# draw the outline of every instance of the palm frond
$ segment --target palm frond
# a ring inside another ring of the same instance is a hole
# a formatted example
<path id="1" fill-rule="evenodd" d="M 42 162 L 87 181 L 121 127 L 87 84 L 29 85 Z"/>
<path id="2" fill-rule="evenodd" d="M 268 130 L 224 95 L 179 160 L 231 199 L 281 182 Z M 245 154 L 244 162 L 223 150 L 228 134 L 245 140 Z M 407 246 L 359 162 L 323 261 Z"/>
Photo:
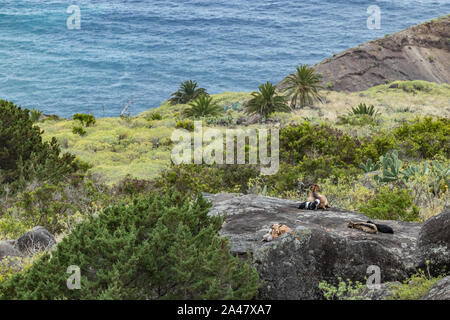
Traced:
<path id="1" fill-rule="evenodd" d="M 214 117 L 212 116 L 217 116 L 223 113 L 223 108 L 219 106 L 216 102 L 213 102 L 213 98 L 203 94 L 193 101 L 194 102 L 189 103 L 190 108 L 186 109 L 184 112 L 184 116 L 196 118 L 209 116 Z"/>
<path id="2" fill-rule="evenodd" d="M 276 87 L 268 82 L 259 86 L 259 92 L 252 92 L 251 94 L 253 98 L 246 103 L 245 113 L 251 115 L 257 114 L 262 116 L 263 119 L 267 119 L 271 113 L 276 112 L 290 112 L 291 108 L 287 105 L 285 97 L 278 95 L 276 91 Z"/>
<path id="3" fill-rule="evenodd" d="M 170 95 L 169 100 L 172 104 L 185 104 L 197 98 L 202 95 L 208 96 L 206 89 L 202 88 L 197 88 L 198 85 L 196 81 L 188 80 L 181 83 L 179 89 L 175 92 Z"/>

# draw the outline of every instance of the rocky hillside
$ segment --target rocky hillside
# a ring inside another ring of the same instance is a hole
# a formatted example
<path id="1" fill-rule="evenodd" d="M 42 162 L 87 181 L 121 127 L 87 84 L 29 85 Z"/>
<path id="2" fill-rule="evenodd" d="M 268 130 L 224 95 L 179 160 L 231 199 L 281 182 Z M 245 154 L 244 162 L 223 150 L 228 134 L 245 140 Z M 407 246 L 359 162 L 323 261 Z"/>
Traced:
<path id="1" fill-rule="evenodd" d="M 430 219 L 423 224 L 397 221 L 374 221 L 393 227 L 394 234 L 379 233 L 371 234 L 347 227 L 350 221 L 367 221 L 368 217 L 358 213 L 334 208 L 324 211 L 298 210 L 296 201 L 253 195 L 241 195 L 224 193 L 215 195 L 205 195 L 213 204 L 210 215 L 226 215 L 226 220 L 222 229 L 222 235 L 230 239 L 232 254 L 246 256 L 249 251 L 252 255 L 254 263 L 265 285 L 260 289 L 258 299 L 322 299 L 318 286 L 320 281 L 335 282 L 338 277 L 364 282 L 367 275 L 367 268 L 372 265 L 380 267 L 382 283 L 402 281 L 420 268 L 424 268 L 428 259 L 431 263 L 430 268 L 436 272 L 450 266 L 450 242 L 448 230 L 450 226 L 450 210 Z M 273 224 L 284 224 L 291 228 L 292 232 L 286 233 L 270 242 L 263 242 L 263 236 Z M 450 289 L 447 282 L 436 288 L 434 293 L 429 295 L 429 299 L 445 296 Z"/>
<path id="2" fill-rule="evenodd" d="M 450 83 L 450 15 L 427 22 L 364 44 L 340 53 L 313 66 L 315 70 L 323 75 L 322 86 L 337 91 L 359 91 L 394 80 L 425 80 L 440 83 Z"/>

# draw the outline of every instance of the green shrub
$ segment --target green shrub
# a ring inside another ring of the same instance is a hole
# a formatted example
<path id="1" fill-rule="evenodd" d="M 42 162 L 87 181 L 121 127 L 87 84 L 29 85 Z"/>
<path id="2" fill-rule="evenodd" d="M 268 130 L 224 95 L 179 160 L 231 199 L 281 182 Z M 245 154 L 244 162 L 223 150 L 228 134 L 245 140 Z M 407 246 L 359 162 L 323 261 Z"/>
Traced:
<path id="1" fill-rule="evenodd" d="M 337 125 L 338 124 L 346 124 L 354 126 L 377 125 L 381 124 L 380 123 L 380 120 L 375 118 L 375 117 L 365 114 L 360 115 L 358 114 L 351 114 L 349 115 L 343 115 L 338 117 Z"/>
<path id="2" fill-rule="evenodd" d="M 302 172 L 316 178 L 325 178 L 333 174 L 338 175 L 348 172 L 352 174 L 360 172 L 359 165 L 361 161 L 361 144 L 358 139 L 325 124 L 313 125 L 306 121 L 299 125 L 286 127 L 280 130 L 280 160 L 294 166 L 298 164 L 302 166 Z"/>
<path id="3" fill-rule="evenodd" d="M 217 236 L 223 222 L 222 218 L 208 216 L 209 204 L 199 195 L 195 201 L 176 192 L 164 195 L 149 194 L 145 197 L 138 197 L 131 203 L 106 208 L 96 219 L 92 217 L 86 222 L 78 225 L 76 229 L 59 243 L 51 255 L 46 254 L 25 273 L 15 275 L 0 286 L 0 298 L 5 299 L 210 299 L 250 299 L 255 296 L 260 284 L 256 270 L 247 263 L 230 254 L 227 239 Z M 69 276 L 66 272 L 70 265 L 80 266 L 81 274 L 81 290 L 69 290 L 66 285 Z"/>
<path id="4" fill-rule="evenodd" d="M 399 88 L 406 92 L 411 93 L 416 93 L 417 91 L 422 92 L 430 92 L 432 89 L 431 85 L 428 82 L 420 80 L 415 80 L 411 81 L 398 81 L 398 88 Z"/>
<path id="5" fill-rule="evenodd" d="M 58 121 L 62 119 L 57 115 L 50 115 L 46 117 L 41 121 L 45 122 L 43 121 Z"/>
<path id="6" fill-rule="evenodd" d="M 30 117 L 32 122 L 34 123 L 38 122 L 40 118 L 42 115 L 42 111 L 41 111 L 34 109 L 30 111 Z"/>
<path id="7" fill-rule="evenodd" d="M 77 134 L 81 136 L 82 136 L 86 135 L 87 131 L 82 127 L 75 126 L 72 130 L 73 134 Z"/>
<path id="8" fill-rule="evenodd" d="M 384 155 L 388 152 L 396 148 L 397 144 L 397 140 L 395 138 L 391 133 L 387 133 L 382 131 L 375 134 L 371 137 L 369 137 L 362 139 L 361 149 L 361 153 L 366 159 L 369 158 L 374 161 L 378 161 L 380 157 Z"/>
<path id="9" fill-rule="evenodd" d="M 194 122 L 190 120 L 179 120 L 176 125 L 175 127 L 178 128 L 184 129 L 192 132 L 193 130 L 194 132 Z"/>
<path id="10" fill-rule="evenodd" d="M 247 192 L 248 183 L 249 179 L 259 176 L 260 170 L 258 166 L 254 165 L 239 165 L 235 164 L 229 165 L 206 165 L 187 164 L 174 166 L 162 172 L 160 177 L 156 178 L 155 188 L 165 191 L 170 190 L 172 187 L 181 192 L 195 193 L 200 192 L 218 193 L 221 192 Z"/>
<path id="11" fill-rule="evenodd" d="M 75 160 L 75 156 L 68 153 L 62 154 L 56 139 L 54 138 L 49 142 L 43 142 L 41 135 L 42 133 L 38 126 L 34 126 L 27 109 L 22 109 L 11 102 L 0 100 L 0 185 L 2 185 L 0 193 L 4 193 L 4 188 L 7 187 L 10 193 L 14 193 L 24 187 L 28 181 L 36 180 L 38 181 L 56 183 L 63 180 L 76 172 L 83 172 L 87 170 L 87 165 Z"/>
<path id="12" fill-rule="evenodd" d="M 88 127 L 94 125 L 96 121 L 93 115 L 89 114 L 82 114 L 78 113 L 73 115 L 73 120 L 77 120 L 81 122 L 80 123 L 86 127 Z"/>
<path id="13" fill-rule="evenodd" d="M 220 125 L 223 126 L 228 126 L 234 123 L 234 121 L 232 115 L 228 113 L 227 115 L 219 117 L 206 117 L 203 119 L 207 125 L 214 126 Z"/>
<path id="14" fill-rule="evenodd" d="M 422 119 L 418 118 L 411 122 L 405 122 L 400 126 L 394 129 L 393 133 L 398 141 L 400 148 L 409 156 L 415 158 L 431 159 L 437 155 L 442 155 L 448 158 L 450 157 L 450 119 L 442 118 L 434 119 L 430 117 L 426 117 Z"/>
<path id="15" fill-rule="evenodd" d="M 152 112 L 149 117 L 150 120 L 162 120 L 163 117 L 162 116 L 159 112 Z"/>
<path id="16" fill-rule="evenodd" d="M 122 194 L 130 196 L 136 196 L 136 195 L 144 193 L 150 190 L 151 190 L 151 182 L 147 180 L 138 179 L 131 176 L 132 175 L 127 175 L 126 177 L 122 179 L 119 183 L 115 185 L 115 192 L 120 195 Z"/>
<path id="17" fill-rule="evenodd" d="M 359 211 L 373 219 L 388 220 L 417 221 L 419 217 L 419 210 L 414 204 L 413 199 L 407 189 L 391 188 L 388 186 L 384 186 L 379 189 L 374 198 L 370 199 L 367 203 L 362 204 Z"/>
<path id="18" fill-rule="evenodd" d="M 66 181 L 55 184 L 36 182 L 29 183 L 25 188 L 14 197 L 0 203 L 0 238 L 16 238 L 21 235 L 26 231 L 36 226 L 44 226 L 54 234 L 69 232 L 73 227 L 77 223 L 85 217 L 95 213 L 103 207 L 111 204 L 117 201 L 118 197 L 122 197 L 122 194 L 118 194 L 113 198 L 112 193 L 109 189 L 98 181 L 92 180 L 92 177 L 75 177 Z"/>
<path id="19" fill-rule="evenodd" d="M 327 283 L 327 281 L 321 281 L 318 286 L 326 300 L 369 300 L 368 298 L 364 298 L 361 294 L 366 288 L 366 285 L 358 281 L 354 283 L 348 278 L 346 282 L 340 277 L 338 277 L 339 282 L 337 286 Z"/>
<path id="20" fill-rule="evenodd" d="M 443 276 L 435 277 L 431 277 L 430 273 L 426 274 L 424 271 L 419 269 L 417 273 L 406 279 L 400 284 L 390 284 L 389 288 L 390 290 L 390 295 L 386 298 L 389 300 L 420 300 L 431 288 L 436 282 L 443 278 Z M 430 263 L 427 261 L 427 265 Z"/>

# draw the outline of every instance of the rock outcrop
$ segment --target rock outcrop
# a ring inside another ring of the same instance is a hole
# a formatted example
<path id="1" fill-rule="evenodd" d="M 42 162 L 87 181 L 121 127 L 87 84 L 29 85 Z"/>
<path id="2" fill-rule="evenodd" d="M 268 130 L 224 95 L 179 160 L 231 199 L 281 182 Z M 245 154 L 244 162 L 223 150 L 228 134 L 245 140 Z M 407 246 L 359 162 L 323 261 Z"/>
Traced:
<path id="1" fill-rule="evenodd" d="M 6 257 L 18 257 L 22 256 L 21 252 L 16 248 L 15 247 L 14 245 L 7 241 L 4 241 L 0 242 L 0 260 L 1 260 Z"/>
<path id="2" fill-rule="evenodd" d="M 45 250 L 50 248 L 56 243 L 55 239 L 51 233 L 43 227 L 39 226 L 34 228 L 28 232 L 18 239 L 16 246 L 21 252 L 26 253 L 33 253 L 39 251 Z"/>
<path id="3" fill-rule="evenodd" d="M 419 234 L 418 240 L 417 261 L 418 267 L 425 269 L 427 259 L 430 263 L 430 269 L 433 274 L 438 275 L 442 273 L 443 269 L 447 268 L 446 272 L 450 271 L 448 268 L 450 259 L 450 209 L 447 209 L 439 215 L 432 217 L 425 222 Z"/>
<path id="4" fill-rule="evenodd" d="M 447 15 L 384 37 L 347 50 L 323 61 L 313 66 L 316 71 L 323 75 L 322 84 L 336 91 L 361 91 L 376 85 L 385 84 L 387 80 L 423 80 L 441 83 L 450 83 L 450 15 Z M 277 85 L 282 87 L 281 82 Z"/>
<path id="5" fill-rule="evenodd" d="M 338 277 L 364 282 L 371 274 L 367 272 L 369 266 L 379 266 L 381 274 L 381 283 L 397 281 L 401 281 L 416 272 L 421 263 L 419 258 L 417 241 L 419 237 L 426 239 L 429 232 L 435 232 L 431 222 L 424 228 L 418 223 L 395 221 L 382 221 L 378 220 L 374 222 L 388 225 L 394 229 L 394 234 L 370 234 L 354 229 L 348 228 L 348 221 L 368 221 L 368 217 L 355 212 L 332 208 L 327 211 L 299 210 L 297 201 L 252 195 L 222 194 L 204 196 L 213 203 L 209 215 L 226 215 L 226 219 L 221 231 L 222 235 L 230 238 L 231 252 L 236 255 L 245 257 L 248 253 L 252 254 L 254 264 L 264 282 L 259 294 L 259 299 L 322 299 L 322 294 L 318 288 L 319 282 L 324 280 L 330 283 L 336 283 Z M 263 236 L 274 223 L 286 224 L 293 231 L 285 234 L 270 242 L 263 242 Z M 438 263 L 450 265 L 450 260 L 444 256 Z M 445 239 L 445 235 L 435 233 L 436 237 Z M 442 218 L 435 217 L 442 223 Z"/>
<path id="6" fill-rule="evenodd" d="M 56 243 L 55 239 L 51 233 L 43 227 L 39 226 L 34 228 L 19 238 L 14 240 L 0 241 L 0 260 L 6 258 L 11 261 L 14 261 L 14 264 L 17 264 L 17 257 L 21 257 L 28 256 L 32 255 L 37 252 L 51 249 Z"/>
<path id="7" fill-rule="evenodd" d="M 448 276 L 444 278 L 435 283 L 431 289 L 422 297 L 422 300 L 450 300 L 450 276 Z"/>

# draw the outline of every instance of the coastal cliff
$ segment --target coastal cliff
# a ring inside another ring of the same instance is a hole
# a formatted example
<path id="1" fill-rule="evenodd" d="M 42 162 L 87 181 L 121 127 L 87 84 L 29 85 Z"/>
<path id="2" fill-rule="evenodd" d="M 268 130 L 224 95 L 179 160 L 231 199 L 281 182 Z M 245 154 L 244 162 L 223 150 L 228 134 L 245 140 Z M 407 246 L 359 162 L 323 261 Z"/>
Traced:
<path id="1" fill-rule="evenodd" d="M 450 14 L 409 28 L 363 44 L 357 47 L 346 50 L 313 66 L 316 71 L 322 75 L 322 86 L 335 91 L 358 91 L 365 90 L 373 86 L 383 84 L 395 80 L 424 80 L 439 83 L 450 83 Z"/>

